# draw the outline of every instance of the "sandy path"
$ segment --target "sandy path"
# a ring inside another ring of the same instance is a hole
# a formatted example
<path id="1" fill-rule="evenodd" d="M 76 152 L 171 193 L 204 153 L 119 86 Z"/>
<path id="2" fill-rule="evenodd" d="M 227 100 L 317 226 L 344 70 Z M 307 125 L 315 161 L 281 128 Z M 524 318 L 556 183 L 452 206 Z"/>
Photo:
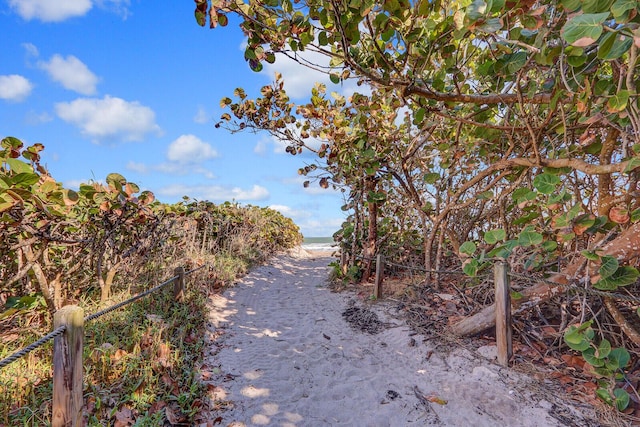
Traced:
<path id="1" fill-rule="evenodd" d="M 444 356 L 419 336 L 412 336 L 408 327 L 399 319 L 392 316 L 392 307 L 381 302 L 370 307 L 389 325 L 381 332 L 374 335 L 352 329 L 341 315 L 355 296 L 349 293 L 333 293 L 327 288 L 328 258 L 298 258 L 280 255 L 268 265 L 255 269 L 237 285 L 211 300 L 211 348 L 203 369 L 216 410 L 209 415 L 209 425 L 236 426 L 262 425 L 277 426 L 534 426 L 594 426 L 575 407 L 556 400 L 551 393 L 541 396 L 531 379 L 491 363 L 477 354 L 461 349 Z"/>

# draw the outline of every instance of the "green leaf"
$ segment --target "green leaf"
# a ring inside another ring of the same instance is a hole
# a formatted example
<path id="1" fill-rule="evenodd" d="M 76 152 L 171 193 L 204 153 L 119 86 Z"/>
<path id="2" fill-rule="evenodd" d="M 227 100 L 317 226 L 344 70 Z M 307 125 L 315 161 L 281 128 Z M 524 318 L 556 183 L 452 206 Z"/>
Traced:
<path id="1" fill-rule="evenodd" d="M 521 299 L 525 296 L 520 292 L 514 291 L 510 291 L 510 295 L 512 299 L 517 300 Z"/>
<path id="2" fill-rule="evenodd" d="M 33 173 L 34 171 L 31 165 L 27 163 L 17 159 L 9 158 L 5 160 L 12 172 L 16 174 L 23 173 Z"/>
<path id="3" fill-rule="evenodd" d="M 603 339 L 600 344 L 599 344 L 597 349 L 597 353 L 596 353 L 598 358 L 604 358 L 608 357 L 612 349 L 611 344 L 607 339 Z"/>
<path id="4" fill-rule="evenodd" d="M 515 191 L 514 191 L 512 195 L 512 199 L 518 203 L 521 203 L 527 201 L 535 200 L 537 196 L 537 193 L 527 188 L 521 188 Z"/>
<path id="5" fill-rule="evenodd" d="M 571 56 L 567 57 L 567 63 L 572 67 L 576 68 L 582 66 L 587 61 L 587 57 L 588 56 L 585 55 L 581 56 Z"/>
<path id="6" fill-rule="evenodd" d="M 119 191 L 123 190 L 122 189 L 122 186 L 126 184 L 126 179 L 121 175 L 117 173 L 110 173 L 106 178 L 106 182 L 115 189 Z"/>
<path id="7" fill-rule="evenodd" d="M 618 411 L 622 411 L 626 409 L 630 402 L 630 398 L 628 393 L 623 389 L 619 388 L 615 388 L 617 389 L 614 389 L 613 393 L 615 397 L 615 405 Z"/>
<path id="8" fill-rule="evenodd" d="M 339 75 L 335 73 L 331 73 L 329 77 L 330 77 L 330 81 L 335 84 L 341 83 L 340 82 L 340 77 Z"/>
<path id="9" fill-rule="evenodd" d="M 629 159 L 627 164 L 623 172 L 627 174 L 635 169 L 640 166 L 640 157 L 634 157 L 630 159 Z"/>
<path id="10" fill-rule="evenodd" d="M 475 243 L 470 241 L 467 241 L 462 244 L 459 248 L 459 252 L 463 254 L 466 254 L 470 256 L 474 254 L 477 248 Z"/>
<path id="11" fill-rule="evenodd" d="M 466 8 L 466 17 L 473 22 L 483 17 L 487 12 L 487 3 L 482 0 L 475 0 Z"/>
<path id="12" fill-rule="evenodd" d="M 619 287 L 635 283 L 640 275 L 640 274 L 636 268 L 629 266 L 621 266 L 610 276 L 602 279 L 593 285 L 596 289 L 605 290 L 615 290 Z"/>
<path id="13" fill-rule="evenodd" d="M 504 229 L 494 229 L 496 230 L 491 230 L 487 231 L 484 235 L 484 239 L 487 244 L 494 244 L 505 239 L 506 237 L 506 233 Z"/>
<path id="14" fill-rule="evenodd" d="M 483 24 L 477 27 L 480 30 L 487 33 L 495 33 L 502 29 L 503 25 L 502 19 L 500 18 L 491 18 L 486 20 Z"/>
<path id="15" fill-rule="evenodd" d="M 475 277 L 477 273 L 479 265 L 478 261 L 475 259 L 470 259 L 465 263 L 463 267 L 463 271 L 467 276 L 471 277 Z"/>
<path id="16" fill-rule="evenodd" d="M 428 184 L 433 184 L 439 180 L 440 178 L 440 174 L 438 173 L 427 173 L 428 174 L 425 174 L 423 180 Z"/>
<path id="17" fill-rule="evenodd" d="M 24 188 L 26 187 L 30 187 L 39 181 L 40 177 L 35 173 L 22 172 L 10 178 L 13 185 L 19 186 Z"/>
<path id="18" fill-rule="evenodd" d="M 561 0 L 561 3 L 564 9 L 568 12 L 572 12 L 577 10 L 581 6 L 582 0 Z"/>
<path id="19" fill-rule="evenodd" d="M 11 149 L 19 149 L 23 147 L 23 145 L 22 141 L 17 138 L 9 136 L 4 138 L 0 141 L 0 145 L 2 148 Z"/>
<path id="20" fill-rule="evenodd" d="M 591 14 L 592 13 L 599 13 L 603 12 L 608 11 L 612 4 L 614 0 L 582 0 L 582 8 L 583 12 Z"/>
<path id="21" fill-rule="evenodd" d="M 563 336 L 565 343 L 571 348 L 577 351 L 584 351 L 590 347 L 590 341 L 594 333 L 590 327 L 592 323 L 592 320 L 587 321 L 578 326 L 572 325 L 566 330 Z"/>
<path id="22" fill-rule="evenodd" d="M 608 356 L 609 361 L 613 363 L 612 367 L 617 365 L 617 369 L 621 369 L 625 367 L 629 363 L 630 359 L 630 355 L 628 351 L 624 348 L 613 348 Z"/>
<path id="23" fill-rule="evenodd" d="M 611 11 L 613 15 L 614 19 L 618 20 L 625 15 L 626 12 L 637 8 L 638 4 L 637 0 L 616 0 L 611 7 Z"/>
<path id="24" fill-rule="evenodd" d="M 592 347 L 590 347 L 582 351 L 582 355 L 586 362 L 595 367 L 602 367 L 605 365 L 605 361 L 601 358 L 596 355 L 596 350 Z"/>
<path id="25" fill-rule="evenodd" d="M 524 231 L 519 234 L 518 243 L 522 246 L 533 246 L 541 244 L 543 241 L 543 235 L 537 232 L 533 231 Z"/>
<path id="26" fill-rule="evenodd" d="M 618 269 L 619 265 L 617 258 L 607 255 L 601 258 L 601 265 L 599 269 L 599 273 L 602 279 L 609 277 L 615 273 Z"/>
<path id="27" fill-rule="evenodd" d="M 562 36 L 566 42 L 574 46 L 585 47 L 595 43 L 603 32 L 603 24 L 609 16 L 609 12 L 602 12 L 604 13 L 588 14 L 580 14 L 573 17 L 566 22 L 562 30 Z"/>
<path id="28" fill-rule="evenodd" d="M 561 182 L 560 178 L 556 175 L 548 173 L 543 173 L 538 175 L 534 178 L 533 185 L 540 193 L 545 194 L 550 194 L 555 191 L 556 186 Z"/>
<path id="29" fill-rule="evenodd" d="M 608 100 L 607 105 L 607 110 L 612 113 L 620 112 L 624 110 L 627 106 L 630 96 L 629 90 L 621 90 L 615 94 Z"/>
<path id="30" fill-rule="evenodd" d="M 597 57 L 605 61 L 618 59 L 629 50 L 633 42 L 632 37 L 627 37 L 617 32 L 613 32 L 605 35 L 602 41 L 599 45 Z"/>
<path id="31" fill-rule="evenodd" d="M 204 27 L 206 23 L 206 15 L 202 12 L 200 10 L 196 9 L 195 12 L 195 17 L 196 21 L 200 26 Z"/>
<path id="32" fill-rule="evenodd" d="M 584 250 L 580 252 L 585 258 L 591 261 L 598 261 L 600 258 L 601 257 L 594 252 L 589 250 Z"/>
<path id="33" fill-rule="evenodd" d="M 596 395 L 607 404 L 611 405 L 613 404 L 613 400 L 610 395 L 608 390 L 605 388 L 600 387 L 596 391 Z"/>

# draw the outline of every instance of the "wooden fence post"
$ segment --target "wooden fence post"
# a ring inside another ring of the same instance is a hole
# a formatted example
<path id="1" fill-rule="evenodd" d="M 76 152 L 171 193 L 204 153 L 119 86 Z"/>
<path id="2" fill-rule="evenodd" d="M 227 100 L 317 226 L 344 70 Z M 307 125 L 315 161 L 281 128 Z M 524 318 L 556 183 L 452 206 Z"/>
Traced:
<path id="1" fill-rule="evenodd" d="M 174 270 L 174 275 L 178 276 L 174 283 L 174 299 L 179 302 L 183 302 L 184 298 L 184 288 L 185 284 L 184 281 L 185 271 L 183 267 L 176 267 Z"/>
<path id="2" fill-rule="evenodd" d="M 84 330 L 84 311 L 81 307 L 70 305 L 61 308 L 54 313 L 54 329 L 64 325 L 67 327 L 63 334 L 54 338 L 53 359 L 53 392 L 52 415 L 52 427 L 82 427 L 83 383 L 83 367 L 82 363 Z"/>
<path id="3" fill-rule="evenodd" d="M 507 263 L 503 261 L 497 261 L 494 266 L 495 299 L 496 329 L 496 339 L 498 363 L 507 368 L 512 354 L 512 335 L 511 310 L 510 289 Z"/>
<path id="4" fill-rule="evenodd" d="M 379 253 L 376 258 L 376 271 L 374 291 L 374 296 L 376 300 L 382 297 L 382 286 L 384 271 L 384 257 Z"/>
<path id="5" fill-rule="evenodd" d="M 343 275 L 346 275 L 348 269 L 347 266 L 347 254 L 344 248 L 342 249 L 341 250 L 341 259 L 340 264 L 341 270 Z"/>

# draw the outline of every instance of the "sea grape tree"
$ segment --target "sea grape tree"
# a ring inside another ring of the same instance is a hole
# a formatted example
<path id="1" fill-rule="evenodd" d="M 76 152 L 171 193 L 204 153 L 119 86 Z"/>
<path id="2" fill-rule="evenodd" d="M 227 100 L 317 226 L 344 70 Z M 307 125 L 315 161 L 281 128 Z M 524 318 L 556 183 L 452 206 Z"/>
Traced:
<path id="1" fill-rule="evenodd" d="M 430 268 L 443 244 L 452 246 L 468 274 L 474 275 L 486 257 L 516 257 L 524 269 L 534 270 L 550 259 L 564 259 L 563 270 L 549 277 L 559 283 L 579 283 L 609 291 L 635 282 L 639 273 L 634 266 L 640 252 L 640 215 L 637 186 L 640 162 L 640 115 L 638 103 L 638 50 L 640 46 L 640 6 L 629 0 L 489 1 L 326 0 L 247 2 L 239 0 L 196 0 L 196 18 L 201 25 L 226 26 L 228 14 L 236 14 L 247 37 L 245 57 L 251 69 L 258 70 L 282 54 L 313 68 L 326 71 L 335 83 L 354 78 L 367 89 L 341 103 L 325 102 L 318 93 L 312 93 L 309 105 L 293 106 L 280 85 L 271 97 L 279 98 L 286 111 L 272 109 L 273 103 L 247 98 L 223 102 L 233 111 L 222 118 L 239 129 L 248 125 L 272 131 L 281 122 L 283 131 L 295 126 L 301 133 L 283 136 L 296 154 L 301 136 L 313 128 L 324 144 L 319 153 L 319 166 L 326 168 L 329 179 L 356 190 L 361 178 L 377 178 L 376 184 L 411 194 L 411 187 L 402 178 L 402 156 L 393 153 L 400 140 L 407 147 L 419 140 L 419 148 L 403 161 L 411 175 L 417 197 L 408 199 L 425 214 L 429 224 L 423 227 L 426 266 Z M 542 284 L 531 287 L 518 304 L 525 305 L 555 296 L 559 290 Z M 457 328 L 463 334 L 476 332 L 491 324 L 490 308 Z M 605 298 L 605 305 L 637 345 L 640 337 L 627 326 L 612 300 Z M 328 57 L 326 66 L 304 62 L 304 51 L 318 52 Z M 381 238 L 369 222 L 369 241 Z M 390 106 L 385 117 L 370 105 Z M 405 111 L 409 121 L 397 123 Z M 369 209 L 382 200 L 368 200 Z"/>

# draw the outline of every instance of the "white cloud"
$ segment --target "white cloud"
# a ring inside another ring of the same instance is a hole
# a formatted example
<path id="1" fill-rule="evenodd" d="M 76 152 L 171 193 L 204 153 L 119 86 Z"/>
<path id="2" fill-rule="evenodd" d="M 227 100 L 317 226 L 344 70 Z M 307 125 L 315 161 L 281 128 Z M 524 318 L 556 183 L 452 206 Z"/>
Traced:
<path id="1" fill-rule="evenodd" d="M 65 88 L 79 93 L 85 95 L 91 95 L 96 93 L 96 86 L 99 80 L 97 76 L 81 61 L 76 56 L 68 55 L 65 59 L 60 55 L 56 54 L 48 61 L 38 61 L 38 67 L 46 71 L 49 75 L 51 79 L 59 83 Z"/>
<path id="2" fill-rule="evenodd" d="M 177 175 L 190 175 L 188 174 L 202 175 L 208 179 L 215 179 L 216 177 L 212 171 L 204 167 L 190 164 L 189 165 L 174 163 L 163 163 L 152 165 L 131 161 L 126 164 L 126 169 L 141 174 L 146 174 L 156 171 L 164 174 Z"/>
<path id="3" fill-rule="evenodd" d="M 334 233 L 340 229 L 346 218 L 323 218 L 321 219 L 313 218 L 308 220 L 296 221 L 296 223 L 300 228 L 303 235 L 309 237 L 331 237 Z"/>
<path id="4" fill-rule="evenodd" d="M 9 0 L 10 7 L 19 15 L 27 21 L 35 19 L 45 22 L 60 22 L 72 17 L 83 16 L 92 8 L 92 0 Z"/>
<path id="5" fill-rule="evenodd" d="M 220 201 L 259 201 L 269 198 L 269 191 L 265 188 L 259 185 L 254 185 L 248 189 L 244 189 L 237 187 L 231 187 L 203 185 L 197 185 L 191 186 L 180 184 L 175 184 L 162 188 L 156 192 L 159 195 L 170 197 L 177 197 L 188 196 L 199 200 Z"/>
<path id="6" fill-rule="evenodd" d="M 308 211 L 296 209 L 290 207 L 285 205 L 279 205 L 275 204 L 269 206 L 269 208 L 277 211 L 284 215 L 293 219 L 297 219 L 308 218 L 312 217 L 312 213 Z"/>
<path id="7" fill-rule="evenodd" d="M 209 144 L 203 141 L 194 135 L 189 134 L 182 135 L 173 141 L 168 147 L 166 156 L 168 161 L 158 164 L 152 165 L 148 165 L 131 161 L 127 164 L 127 169 L 144 174 L 154 171 L 160 172 L 165 174 L 178 175 L 198 174 L 203 176 L 208 179 L 212 179 L 216 178 L 212 171 L 201 164 L 206 161 L 215 158 L 219 156 L 218 152 Z"/>
<path id="8" fill-rule="evenodd" d="M 155 112 L 148 107 L 141 105 L 138 101 L 129 102 L 117 97 L 106 96 L 102 99 L 92 98 L 80 98 L 70 102 L 57 103 L 55 107 L 56 113 L 62 120 L 71 123 L 80 128 L 81 132 L 97 141 L 107 138 L 121 139 L 127 141 L 141 141 L 147 133 L 161 134 L 161 129 L 155 122 Z"/>
<path id="9" fill-rule="evenodd" d="M 91 181 L 92 180 L 83 179 L 85 180 L 80 179 L 76 179 L 74 180 L 68 180 L 63 183 L 63 184 L 65 188 L 74 189 L 78 190 L 79 189 L 81 184 L 85 184 Z"/>
<path id="10" fill-rule="evenodd" d="M 39 51 L 37 47 L 31 43 L 22 43 L 22 45 L 21 45 L 25 50 L 28 56 L 37 57 L 39 56 Z"/>
<path id="11" fill-rule="evenodd" d="M 26 118 L 26 122 L 31 125 L 36 125 L 49 122 L 53 120 L 53 117 L 47 112 L 38 113 L 32 110 L 27 113 Z"/>
<path id="12" fill-rule="evenodd" d="M 146 165 L 142 163 L 138 163 L 133 161 L 129 161 L 126 166 L 126 169 L 132 171 L 142 174 L 146 174 L 149 170 L 149 169 Z"/>
<path id="13" fill-rule="evenodd" d="M 323 188 L 318 184 L 318 180 L 312 177 L 299 175 L 293 178 L 289 178 L 282 180 L 283 184 L 295 186 L 296 190 L 302 189 L 303 192 L 310 195 L 325 195 L 334 196 L 337 194 L 341 193 L 340 189 L 334 189 L 331 183 L 328 188 Z M 305 189 L 304 184 L 305 181 L 310 181 L 309 185 Z"/>
<path id="14" fill-rule="evenodd" d="M 253 152 L 261 156 L 265 155 L 267 151 L 268 145 L 268 140 L 264 139 L 260 139 L 256 144 L 253 150 Z"/>
<path id="15" fill-rule="evenodd" d="M 125 20 L 132 14 L 129 10 L 130 0 L 95 0 L 95 3 L 100 7 L 111 11 L 119 15 Z"/>
<path id="16" fill-rule="evenodd" d="M 280 139 L 274 136 L 270 136 L 266 138 L 261 138 L 256 144 L 253 150 L 256 154 L 262 155 L 266 154 L 271 145 L 274 153 L 279 154 L 286 154 L 286 148 L 288 144 Z"/>
<path id="17" fill-rule="evenodd" d="M 311 91 L 317 81 L 326 85 L 328 93 L 333 92 L 338 92 L 345 96 L 349 96 L 356 92 L 363 93 L 369 89 L 365 88 L 359 88 L 356 83 L 355 79 L 346 81 L 338 85 L 331 82 L 328 73 L 314 70 L 297 62 L 284 54 L 276 54 L 276 60 L 272 65 L 264 61 L 262 74 L 272 80 L 276 72 L 282 73 L 284 83 L 284 89 L 291 98 L 302 99 L 308 99 L 311 95 Z M 328 70 L 330 58 L 320 53 L 307 50 L 303 52 L 297 52 L 298 56 L 302 61 Z"/>
<path id="18" fill-rule="evenodd" d="M 259 140 L 254 147 L 253 152 L 259 155 L 265 155 L 271 147 L 273 153 L 290 155 L 292 154 L 286 152 L 286 148 L 289 144 L 289 143 L 275 136 L 271 135 L 270 136 Z M 322 143 L 323 142 L 315 138 L 311 137 L 304 139 L 305 144 L 310 148 L 317 151 Z M 302 153 L 296 155 L 315 158 L 316 154 L 308 149 L 303 149 Z M 291 129 L 292 133 L 299 134 L 299 130 L 292 126 Z"/>
<path id="19" fill-rule="evenodd" d="M 94 4 L 103 9 L 108 10 L 119 15 L 125 20 L 130 14 L 129 8 L 130 4 L 130 0 L 28 0 L 8 0 L 9 5 L 19 16 L 28 21 L 33 19 L 45 22 L 61 22 L 67 19 L 86 15 L 92 8 Z"/>
<path id="20" fill-rule="evenodd" d="M 204 107 L 200 106 L 199 106 L 196 114 L 193 119 L 195 123 L 201 124 L 205 124 L 211 121 L 211 117 L 210 116 L 207 112 Z"/>
<path id="21" fill-rule="evenodd" d="M 190 134 L 182 135 L 170 144 L 167 153 L 167 158 L 168 160 L 182 164 L 188 164 L 199 163 L 219 156 L 218 152 L 209 144 L 203 141 L 194 135 Z"/>
<path id="22" fill-rule="evenodd" d="M 30 94 L 33 88 L 32 82 L 20 75 L 12 74 L 14 75 L 0 75 L 0 99 L 18 102 L 27 98 Z"/>
<path id="23" fill-rule="evenodd" d="M 310 69 L 300 64 L 294 60 L 283 54 L 277 54 L 275 63 L 271 64 L 265 62 L 262 73 L 273 79 L 276 72 L 281 73 L 285 82 L 284 87 L 288 95 L 293 98 L 308 98 L 311 94 L 311 90 L 316 82 L 320 82 L 325 84 L 329 87 L 334 85 L 330 80 L 328 74 Z M 310 51 L 305 51 L 304 53 L 298 52 L 298 56 L 313 64 L 327 66 L 329 62 L 329 58 L 319 53 Z"/>

